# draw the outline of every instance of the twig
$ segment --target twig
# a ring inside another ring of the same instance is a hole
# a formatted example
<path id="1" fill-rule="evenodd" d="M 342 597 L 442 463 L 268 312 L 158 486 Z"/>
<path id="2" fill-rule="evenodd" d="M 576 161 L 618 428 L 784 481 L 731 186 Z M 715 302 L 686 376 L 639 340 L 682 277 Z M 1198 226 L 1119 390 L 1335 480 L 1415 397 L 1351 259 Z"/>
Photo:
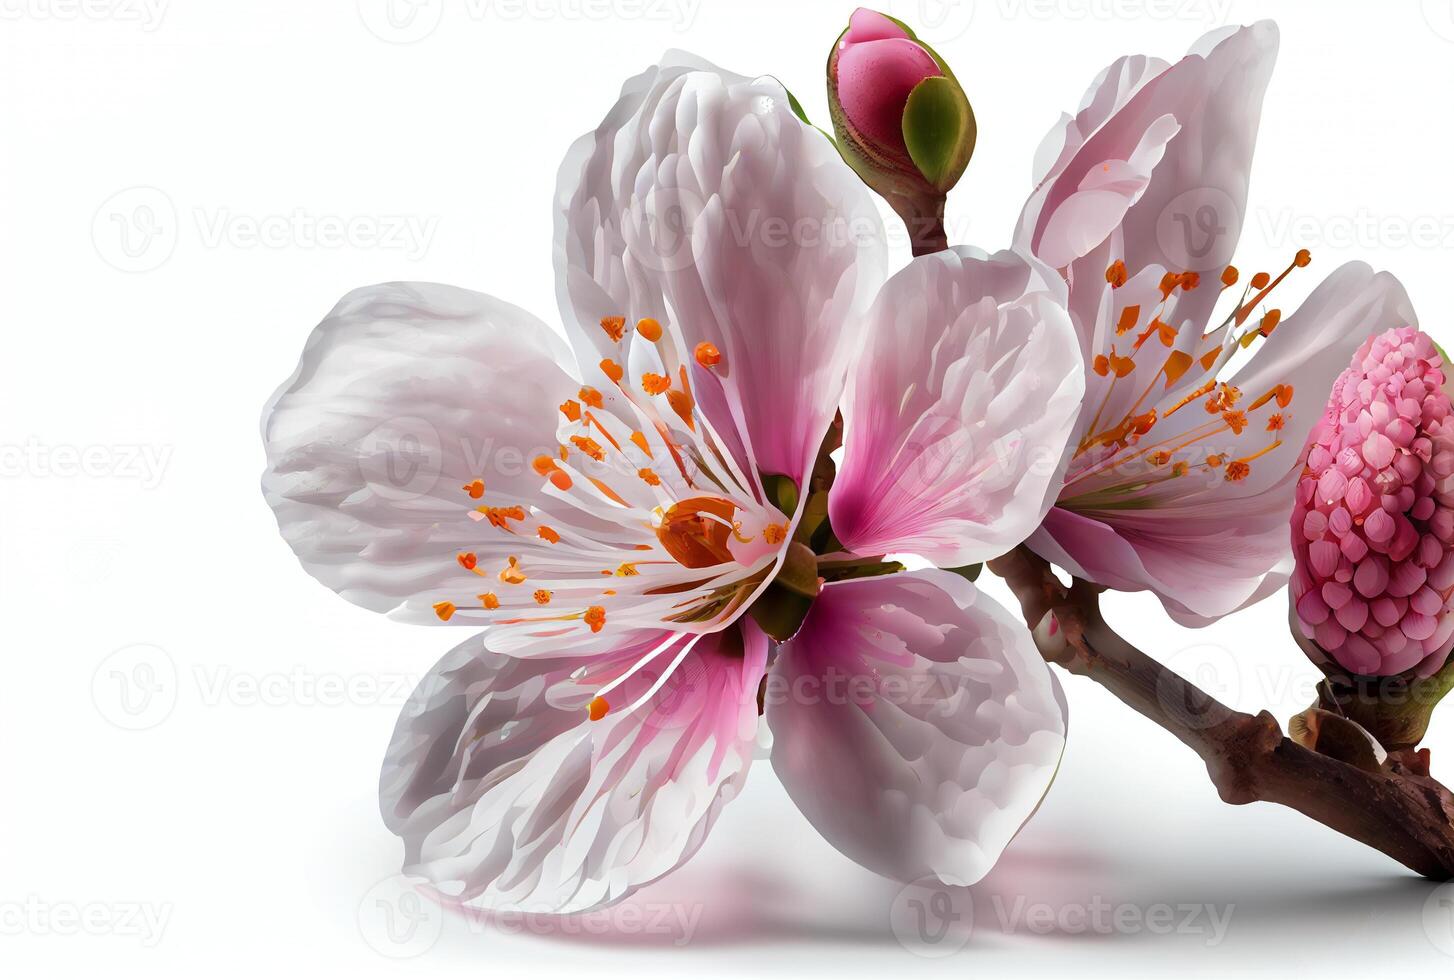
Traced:
<path id="1" fill-rule="evenodd" d="M 1230 805 L 1264 801 L 1285 805 L 1345 835 L 1377 849 L 1424 876 L 1441 881 L 1454 879 L 1454 794 L 1427 774 L 1427 753 L 1396 752 L 1375 768 L 1365 768 L 1310 750 L 1284 736 L 1278 721 L 1265 710 L 1254 716 L 1227 707 L 1127 642 L 1107 625 L 1101 615 L 1097 588 L 1079 579 L 1066 589 L 1043 560 L 1024 547 L 989 563 L 989 568 L 1004 579 L 1020 602 L 1026 622 L 1034 628 L 1053 612 L 1060 632 L 1052 637 L 1045 628 L 1034 631 L 1045 660 L 1099 683 L 1125 703 L 1178 738 L 1201 757 L 1221 798 Z"/>

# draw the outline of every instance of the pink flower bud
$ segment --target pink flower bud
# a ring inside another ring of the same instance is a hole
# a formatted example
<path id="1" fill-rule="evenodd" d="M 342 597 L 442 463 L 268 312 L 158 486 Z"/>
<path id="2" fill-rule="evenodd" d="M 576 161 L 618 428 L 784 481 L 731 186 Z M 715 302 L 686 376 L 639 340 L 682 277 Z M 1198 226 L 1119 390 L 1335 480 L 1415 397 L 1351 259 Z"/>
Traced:
<path id="1" fill-rule="evenodd" d="M 828 60 L 828 97 L 839 148 L 848 163 L 907 220 L 933 213 L 962 174 L 975 147 L 976 125 L 968 99 L 947 65 L 900 21 L 861 7 L 851 15 L 849 27 L 839 38 Z"/>
<path id="2" fill-rule="evenodd" d="M 1441 458 L 1454 464 L 1454 429 L 1442 355 L 1430 338 L 1412 327 L 1402 327 L 1369 339 L 1335 383 L 1325 414 L 1308 439 L 1302 485 L 1313 489 L 1297 494 L 1291 524 L 1297 571 L 1292 580 L 1293 611 L 1302 631 L 1344 669 L 1356 675 L 1387 676 L 1413 671 L 1425 678 L 1444 668 L 1454 639 L 1454 466 L 1440 464 Z"/>
<path id="3" fill-rule="evenodd" d="M 908 154 L 903 135 L 903 113 L 911 92 L 922 80 L 943 75 L 932 55 L 902 28 L 881 14 L 860 7 L 850 18 L 850 26 L 838 43 L 836 65 L 836 89 L 839 103 L 855 131 L 879 147 L 907 158 Z"/>

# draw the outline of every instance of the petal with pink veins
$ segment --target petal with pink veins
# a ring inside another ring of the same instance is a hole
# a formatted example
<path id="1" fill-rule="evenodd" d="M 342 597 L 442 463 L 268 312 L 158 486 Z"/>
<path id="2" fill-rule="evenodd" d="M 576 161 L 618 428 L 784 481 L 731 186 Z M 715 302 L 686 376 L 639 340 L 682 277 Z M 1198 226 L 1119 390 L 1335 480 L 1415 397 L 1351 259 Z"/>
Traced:
<path id="1" fill-rule="evenodd" d="M 604 356 L 624 366 L 630 384 L 647 371 L 668 378 L 681 390 L 687 386 L 744 471 L 786 475 L 802 485 L 836 410 L 868 304 L 885 277 L 885 235 L 872 197 L 821 132 L 799 120 L 782 85 L 769 78 L 750 80 L 726 72 L 662 67 L 631 81 L 603 126 L 574 145 L 559 175 L 556 241 L 558 295 L 586 372 Z M 606 315 L 624 317 L 628 333 L 605 344 L 597 322 Z M 665 339 L 645 342 L 631 326 L 647 316 L 663 325 Z"/>
<path id="2" fill-rule="evenodd" d="M 847 856 L 876 872 L 905 882 L 933 876 L 950 885 L 971 885 L 986 874 L 1041 801 L 1059 765 L 1066 733 L 1066 708 L 1062 693 L 1024 626 L 958 575 L 932 570 L 828 585 L 813 607 L 800 633 L 783 646 L 768 681 L 766 716 L 773 733 L 772 763 L 793 800 L 824 837 Z"/>
<path id="3" fill-rule="evenodd" d="M 698 638 L 651 631 L 618 636 L 610 657 L 590 659 L 568 656 L 522 660 L 488 653 L 477 637 L 450 652 L 423 681 L 404 709 L 388 749 L 381 778 L 381 807 L 386 823 L 405 843 L 405 875 L 424 877 L 443 898 L 471 908 L 575 913 L 614 903 L 679 866 L 699 848 L 722 807 L 739 792 L 751 761 L 758 719 L 757 693 L 766 663 L 767 639 L 751 625 Z M 597 691 L 670 639 L 674 644 L 609 691 L 610 707 L 598 721 L 587 714 Z"/>
<path id="4" fill-rule="evenodd" d="M 855 372 L 844 407 L 844 460 L 830 496 L 831 524 L 838 539 L 850 550 L 865 555 L 911 551 L 943 567 L 965 565 L 1004 553 L 1025 539 L 1044 516 L 1059 489 L 1065 447 L 1080 406 L 1084 380 L 1073 331 L 1059 300 L 1059 287 L 1048 285 L 1034 265 L 1008 251 L 989 256 L 960 248 L 918 258 L 889 281 L 873 309 L 865 353 Z"/>

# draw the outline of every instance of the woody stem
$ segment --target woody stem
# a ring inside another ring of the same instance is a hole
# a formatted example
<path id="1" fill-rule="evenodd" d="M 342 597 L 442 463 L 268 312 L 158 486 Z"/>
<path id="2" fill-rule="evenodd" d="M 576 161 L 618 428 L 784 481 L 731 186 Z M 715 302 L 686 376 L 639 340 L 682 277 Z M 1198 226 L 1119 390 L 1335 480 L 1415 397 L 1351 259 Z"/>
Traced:
<path id="1" fill-rule="evenodd" d="M 1427 753 L 1396 752 L 1375 769 L 1363 768 L 1308 749 L 1284 736 L 1277 720 L 1266 710 L 1254 716 L 1229 708 L 1139 650 L 1111 629 L 1101 616 L 1097 587 L 1077 579 L 1067 589 L 1040 557 L 1023 547 L 988 563 L 989 569 L 1004 579 L 1019 600 L 1025 620 L 1033 628 L 1053 613 L 1062 632 L 1035 631 L 1042 655 L 1049 662 L 1100 684 L 1129 706 L 1176 737 L 1201 757 L 1222 800 L 1235 805 L 1263 801 L 1285 805 L 1347 836 L 1379 850 L 1425 877 L 1442 881 L 1454 878 L 1454 794 L 1427 774 Z"/>

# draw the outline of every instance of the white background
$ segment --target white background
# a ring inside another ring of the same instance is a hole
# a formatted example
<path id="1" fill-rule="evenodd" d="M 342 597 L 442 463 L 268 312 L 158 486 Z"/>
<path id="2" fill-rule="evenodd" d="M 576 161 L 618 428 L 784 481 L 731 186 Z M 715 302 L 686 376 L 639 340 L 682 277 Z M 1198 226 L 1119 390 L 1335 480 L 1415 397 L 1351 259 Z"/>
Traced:
<path id="1" fill-rule="evenodd" d="M 376 770 L 401 699 L 458 634 L 400 626 L 347 605 L 307 578 L 283 544 L 260 494 L 259 408 L 293 366 L 309 329 L 347 288 L 388 279 L 435 279 L 496 293 L 554 320 L 549 211 L 556 162 L 571 139 L 598 123 L 622 79 L 679 45 L 741 72 L 777 74 L 825 122 L 821 64 L 853 4 L 660 0 L 423 0 L 403 34 L 388 30 L 383 1 L 0 0 L 0 267 L 4 288 L 0 392 L 0 617 L 0 968 L 6 975 L 251 976 L 275 969 L 368 977 L 413 970 L 456 977 L 911 973 L 1185 975 L 1454 967 L 1454 923 L 1430 888 L 1381 856 L 1281 808 L 1221 805 L 1192 754 L 1085 681 L 1068 679 L 1074 729 L 1061 777 L 1035 820 L 973 897 L 975 929 L 963 951 L 940 961 L 907 953 L 890 921 L 898 888 L 854 866 L 818 839 L 762 764 L 694 861 L 617 912 L 586 921 L 470 922 L 399 904 L 388 887 L 401 853 L 375 814 Z M 1448 345 L 1454 222 L 1449 94 L 1454 88 L 1454 13 L 1448 0 L 1372 4 L 1203 0 L 906 0 L 889 9 L 922 26 L 968 88 L 981 124 L 980 148 L 950 208 L 953 239 L 992 248 L 1006 244 L 1040 136 L 1104 65 L 1125 52 L 1174 56 L 1214 25 L 1276 17 L 1284 46 L 1267 103 L 1239 266 L 1279 268 L 1297 247 L 1311 247 L 1315 263 L 1294 290 L 1350 258 L 1398 272 L 1433 336 Z M 1241 708 L 1268 707 L 1284 719 L 1309 703 L 1315 675 L 1288 640 L 1281 597 L 1199 633 L 1172 627 L 1148 598 L 1113 599 L 1111 616 L 1129 635 Z M 1438 772 L 1454 780 L 1454 707 L 1430 735 Z M 314 237 L 325 218 L 346 228 L 343 242 Z M 1213 934 L 1206 904 L 1229 924 Z"/>

